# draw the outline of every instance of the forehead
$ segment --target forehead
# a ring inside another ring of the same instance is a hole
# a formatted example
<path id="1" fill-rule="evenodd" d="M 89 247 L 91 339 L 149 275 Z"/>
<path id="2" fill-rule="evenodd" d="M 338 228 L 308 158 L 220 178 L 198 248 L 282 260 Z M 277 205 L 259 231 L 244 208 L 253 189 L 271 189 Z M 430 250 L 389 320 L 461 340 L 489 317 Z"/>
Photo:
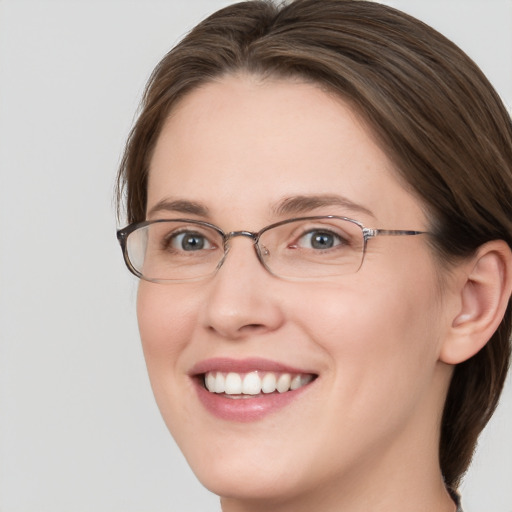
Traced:
<path id="1" fill-rule="evenodd" d="M 389 160 L 354 111 L 342 100 L 309 83 L 280 80 L 263 80 L 246 75 L 227 77 L 207 84 L 187 95 L 172 112 L 164 125 L 151 160 L 148 193 L 148 209 L 166 199 L 185 199 L 206 205 L 211 210 L 269 212 L 275 204 L 294 196 L 321 195 L 339 195 L 385 218 L 392 211 L 419 209 L 418 201 L 405 191 L 396 177 Z"/>

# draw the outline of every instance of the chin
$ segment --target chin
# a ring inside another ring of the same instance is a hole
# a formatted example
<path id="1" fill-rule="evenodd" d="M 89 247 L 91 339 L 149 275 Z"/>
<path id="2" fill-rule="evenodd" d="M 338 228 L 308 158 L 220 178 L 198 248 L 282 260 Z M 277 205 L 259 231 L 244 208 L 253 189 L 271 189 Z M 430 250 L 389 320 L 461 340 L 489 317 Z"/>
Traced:
<path id="1" fill-rule="evenodd" d="M 278 501 L 297 493 L 297 489 L 304 491 L 311 476 L 311 465 L 297 459 L 298 450 L 290 451 L 282 437 L 277 436 L 269 440 L 269 436 L 275 428 L 265 429 L 262 424 L 262 431 L 255 432 L 246 424 L 246 435 L 240 435 L 241 431 L 226 429 L 223 435 L 213 433 L 209 436 L 204 433 L 190 436 L 180 436 L 171 430 L 190 467 L 203 486 L 213 493 L 223 498 L 253 501 Z M 193 438 L 200 441 L 193 444 Z"/>
<path id="2" fill-rule="evenodd" d="M 250 502 L 272 503 L 278 501 L 284 501 L 298 493 L 296 489 L 306 490 L 299 483 L 296 475 L 291 475 L 289 471 L 278 476 L 271 466 L 273 462 L 269 461 L 266 467 L 246 467 L 244 471 L 240 471 L 239 467 L 233 468 L 226 464 L 215 467 L 208 466 L 200 468 L 192 468 L 202 485 L 215 494 L 222 498 Z M 251 465 L 250 460 L 246 465 Z"/>

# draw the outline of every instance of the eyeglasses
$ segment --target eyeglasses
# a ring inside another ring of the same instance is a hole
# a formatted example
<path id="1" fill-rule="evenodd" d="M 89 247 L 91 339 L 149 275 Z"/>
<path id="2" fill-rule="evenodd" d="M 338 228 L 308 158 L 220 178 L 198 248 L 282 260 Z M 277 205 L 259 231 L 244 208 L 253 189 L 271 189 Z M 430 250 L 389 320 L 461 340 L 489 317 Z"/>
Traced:
<path id="1" fill-rule="evenodd" d="M 223 264 L 229 251 L 231 238 L 240 236 L 250 238 L 253 242 L 257 257 L 265 269 L 273 275 L 289 280 L 313 280 L 356 273 L 362 265 L 368 240 L 377 236 L 407 236 L 425 234 L 424 231 L 374 229 L 365 227 L 358 221 L 344 217 L 330 215 L 294 218 L 275 223 L 265 227 L 258 232 L 236 231 L 225 233 L 218 227 L 207 222 L 187 219 L 157 220 L 138 222 L 116 231 L 127 267 L 135 276 L 148 281 L 162 283 L 175 283 L 199 280 L 215 273 Z"/>

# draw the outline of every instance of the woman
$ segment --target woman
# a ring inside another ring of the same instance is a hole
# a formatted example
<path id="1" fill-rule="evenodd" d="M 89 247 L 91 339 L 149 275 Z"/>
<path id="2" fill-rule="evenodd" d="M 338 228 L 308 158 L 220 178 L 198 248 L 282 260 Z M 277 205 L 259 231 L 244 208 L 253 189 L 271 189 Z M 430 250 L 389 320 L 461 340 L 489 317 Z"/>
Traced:
<path id="1" fill-rule="evenodd" d="M 506 375 L 510 353 L 512 269 L 512 122 L 486 78 L 461 50 L 432 29 L 399 11 L 371 2 L 340 0 L 297 0 L 281 7 L 261 0 L 226 7 L 200 24 L 161 61 L 150 80 L 139 117 L 128 141 L 119 177 L 130 225 L 118 233 L 128 268 L 139 277 L 138 316 L 142 342 L 154 394 L 166 424 L 201 482 L 220 496 L 223 511 L 460 511 L 456 489 L 469 464 L 478 437 L 496 406 Z"/>

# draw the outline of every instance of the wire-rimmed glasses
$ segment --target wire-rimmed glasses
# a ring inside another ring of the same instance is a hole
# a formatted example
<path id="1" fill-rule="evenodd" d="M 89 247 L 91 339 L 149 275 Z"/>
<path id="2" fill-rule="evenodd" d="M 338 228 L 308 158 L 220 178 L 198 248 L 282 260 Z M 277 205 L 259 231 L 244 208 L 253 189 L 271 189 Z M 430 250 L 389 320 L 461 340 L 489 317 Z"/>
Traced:
<path id="1" fill-rule="evenodd" d="M 266 270 L 277 277 L 293 280 L 311 280 L 333 277 L 357 272 L 362 265 L 368 240 L 377 236 L 407 236 L 425 234 L 426 231 L 377 229 L 364 227 L 359 221 L 345 217 L 330 215 L 326 216 L 313 216 L 289 219 L 266 226 L 258 232 L 236 231 L 225 233 L 218 227 L 208 222 L 188 219 L 163 219 L 139 222 L 118 230 L 117 236 L 122 248 L 124 259 L 129 270 L 138 277 L 148 281 L 162 283 L 175 283 L 199 280 L 214 274 L 223 264 L 229 251 L 231 239 L 238 236 L 247 237 L 252 240 L 257 257 Z"/>

